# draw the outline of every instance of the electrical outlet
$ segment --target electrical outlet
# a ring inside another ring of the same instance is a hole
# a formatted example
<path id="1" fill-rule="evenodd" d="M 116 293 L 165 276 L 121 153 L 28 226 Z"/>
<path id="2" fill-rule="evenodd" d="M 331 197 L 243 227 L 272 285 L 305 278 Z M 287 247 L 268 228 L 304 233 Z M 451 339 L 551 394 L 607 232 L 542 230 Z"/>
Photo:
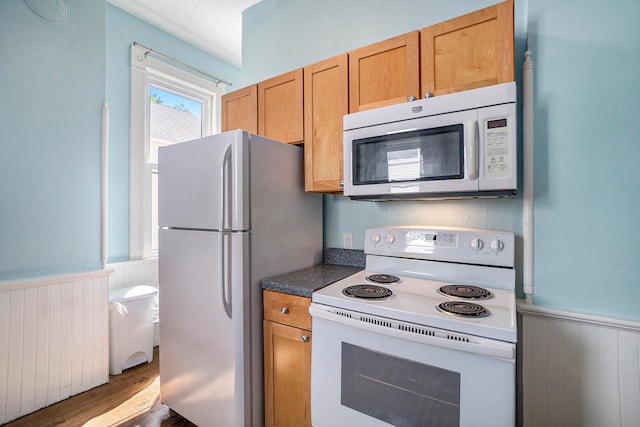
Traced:
<path id="1" fill-rule="evenodd" d="M 346 249 L 353 249 L 353 238 L 352 234 L 348 233 L 350 234 L 343 234 L 343 247 Z"/>

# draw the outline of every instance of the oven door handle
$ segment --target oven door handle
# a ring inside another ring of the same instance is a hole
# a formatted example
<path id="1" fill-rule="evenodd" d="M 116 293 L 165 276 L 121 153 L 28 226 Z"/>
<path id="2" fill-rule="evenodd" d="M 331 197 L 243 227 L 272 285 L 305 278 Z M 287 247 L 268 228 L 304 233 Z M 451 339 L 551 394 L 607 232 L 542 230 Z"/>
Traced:
<path id="1" fill-rule="evenodd" d="M 472 338 L 473 341 L 467 342 L 462 334 L 440 330 L 436 332 L 436 328 L 403 323 L 386 319 L 376 319 L 372 316 L 365 315 L 355 312 L 349 312 L 348 310 L 336 309 L 340 314 L 331 311 L 335 309 L 312 303 L 309 309 L 310 314 L 314 317 L 321 318 L 348 326 L 367 331 L 426 344 L 475 354 L 515 362 L 515 344 L 477 337 Z M 311 327 L 315 335 L 319 333 L 315 324 Z M 399 329 L 399 325 L 407 326 L 405 330 Z M 420 330 L 423 332 L 412 332 L 406 329 Z M 436 335 L 429 335 L 426 331 L 433 331 Z M 358 318 L 365 318 L 364 322 Z"/>

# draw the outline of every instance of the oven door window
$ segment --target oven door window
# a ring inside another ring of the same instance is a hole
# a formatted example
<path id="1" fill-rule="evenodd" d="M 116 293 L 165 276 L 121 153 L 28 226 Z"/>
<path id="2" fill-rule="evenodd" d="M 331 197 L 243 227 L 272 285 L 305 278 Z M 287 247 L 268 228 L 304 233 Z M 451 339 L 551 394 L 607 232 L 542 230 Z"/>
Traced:
<path id="1" fill-rule="evenodd" d="M 352 140 L 353 181 L 354 185 L 360 185 L 393 182 L 421 181 L 451 179 L 464 179 L 464 124 L 457 124 L 448 126 Z"/>
<path id="2" fill-rule="evenodd" d="M 396 426 L 420 426 L 457 427 L 460 423 L 460 373 L 374 351 L 342 342 L 342 353 L 341 404 L 362 413 Z M 424 419 L 424 414 L 429 414 L 429 420 Z"/>

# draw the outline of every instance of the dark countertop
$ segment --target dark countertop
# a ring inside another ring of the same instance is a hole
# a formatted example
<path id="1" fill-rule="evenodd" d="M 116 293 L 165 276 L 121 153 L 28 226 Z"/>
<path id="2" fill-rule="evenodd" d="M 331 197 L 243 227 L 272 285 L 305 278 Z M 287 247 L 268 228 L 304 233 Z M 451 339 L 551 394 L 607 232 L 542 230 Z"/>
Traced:
<path id="1" fill-rule="evenodd" d="M 274 291 L 306 297 L 311 297 L 313 292 L 323 287 L 356 273 L 364 268 L 364 251 L 327 248 L 324 255 L 324 264 L 285 274 L 262 280 L 261 283 L 262 289 Z"/>

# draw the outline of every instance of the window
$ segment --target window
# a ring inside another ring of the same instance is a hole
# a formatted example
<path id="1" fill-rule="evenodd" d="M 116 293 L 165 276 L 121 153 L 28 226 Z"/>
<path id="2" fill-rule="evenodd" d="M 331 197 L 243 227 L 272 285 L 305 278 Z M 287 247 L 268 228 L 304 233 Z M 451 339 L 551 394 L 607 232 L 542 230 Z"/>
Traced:
<path id="1" fill-rule="evenodd" d="M 144 49 L 134 44 L 132 48 L 131 65 L 131 118 L 130 141 L 131 145 L 130 212 L 130 260 L 157 256 L 158 241 L 157 236 L 157 189 L 158 175 L 157 154 L 160 147 L 213 134 L 219 131 L 220 115 L 220 97 L 224 92 L 224 85 L 204 78 L 155 58 Z"/>

